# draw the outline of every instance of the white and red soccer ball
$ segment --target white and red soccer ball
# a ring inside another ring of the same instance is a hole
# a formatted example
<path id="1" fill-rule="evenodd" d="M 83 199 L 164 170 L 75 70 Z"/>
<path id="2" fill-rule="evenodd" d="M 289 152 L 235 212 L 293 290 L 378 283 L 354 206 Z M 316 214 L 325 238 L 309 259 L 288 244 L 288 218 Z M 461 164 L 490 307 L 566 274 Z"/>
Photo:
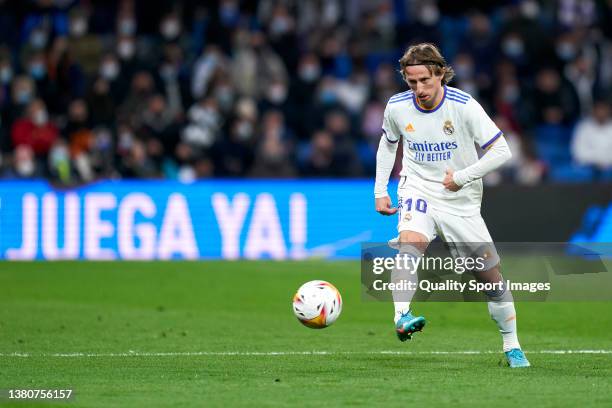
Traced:
<path id="1" fill-rule="evenodd" d="M 321 329 L 327 327 L 335 322 L 341 313 L 342 309 L 342 298 L 337 288 L 328 282 L 320 280 L 315 280 L 304 283 L 298 290 L 293 298 L 293 311 L 298 320 L 303 324 L 308 327 L 316 329 Z"/>

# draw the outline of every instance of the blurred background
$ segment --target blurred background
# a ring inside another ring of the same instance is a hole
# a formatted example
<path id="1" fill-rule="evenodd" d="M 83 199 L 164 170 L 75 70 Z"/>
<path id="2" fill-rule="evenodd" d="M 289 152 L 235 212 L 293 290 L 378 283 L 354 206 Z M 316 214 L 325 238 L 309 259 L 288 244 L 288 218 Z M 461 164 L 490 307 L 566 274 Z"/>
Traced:
<path id="1" fill-rule="evenodd" d="M 410 43 L 429 41 L 438 44 L 458 75 L 452 84 L 478 99 L 505 133 L 515 157 L 503 170 L 487 177 L 487 183 L 539 184 L 544 182 L 612 180 L 612 124 L 610 111 L 612 72 L 610 1 L 586 0 L 473 2 L 389 0 L 361 1 L 252 1 L 222 0 L 218 2 L 180 1 L 91 1 L 39 0 L 35 1 L 0 1 L 0 41 L 1 177 L 7 179 L 46 178 L 67 186 L 104 178 L 162 178 L 186 181 L 214 177 L 373 177 L 384 106 L 390 96 L 407 88 L 397 72 L 399 58 Z"/>
<path id="2" fill-rule="evenodd" d="M 483 210 L 500 220 L 491 228 L 503 239 L 569 239 L 578 229 L 591 238 L 602 224 L 612 231 L 612 210 L 606 210 L 612 196 L 612 101 L 612 2 L 608 0 L 557 0 L 469 1 L 431 0 L 143 1 L 0 0 L 0 180 L 46 180 L 41 190 L 85 187 L 95 181 L 149 179 L 188 183 L 200 180 L 244 179 L 334 179 L 362 179 L 360 198 L 370 213 L 371 185 L 384 108 L 389 97 L 406 89 L 398 72 L 398 60 L 408 45 L 426 40 L 437 44 L 457 74 L 452 84 L 476 97 L 503 131 L 514 154 L 511 162 L 485 178 L 485 185 L 496 186 Z M 35 187 L 10 189 L 4 183 L 5 193 L 26 208 L 21 196 Z M 26 211 L 16 210 L 5 217 L 25 223 Z M 533 231 L 525 235 L 515 218 L 529 221 Z M 563 231 L 548 235 L 554 214 Z M 302 192 L 300 184 L 282 185 Z M 280 220 L 287 237 L 292 229 Z M 510 219 L 508 205 L 519 215 Z M 333 196 L 334 203 L 347 197 Z"/>

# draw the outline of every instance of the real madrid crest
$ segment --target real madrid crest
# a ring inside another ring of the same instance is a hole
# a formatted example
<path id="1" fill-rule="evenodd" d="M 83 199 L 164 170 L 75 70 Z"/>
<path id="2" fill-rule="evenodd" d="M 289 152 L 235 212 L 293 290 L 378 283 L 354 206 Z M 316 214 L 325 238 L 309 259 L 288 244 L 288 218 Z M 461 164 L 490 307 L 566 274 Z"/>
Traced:
<path id="1" fill-rule="evenodd" d="M 451 121 L 449 120 L 448 120 L 444 122 L 443 128 L 443 132 L 447 135 L 449 136 L 453 134 L 455 130 L 453 125 Z"/>

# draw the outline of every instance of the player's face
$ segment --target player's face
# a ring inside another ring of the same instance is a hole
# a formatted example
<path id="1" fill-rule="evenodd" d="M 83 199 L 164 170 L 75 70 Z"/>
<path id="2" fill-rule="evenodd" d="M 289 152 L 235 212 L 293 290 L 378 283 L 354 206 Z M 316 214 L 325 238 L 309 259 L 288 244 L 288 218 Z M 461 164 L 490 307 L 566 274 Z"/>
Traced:
<path id="1" fill-rule="evenodd" d="M 414 66 L 409 66 L 405 68 L 406 78 L 409 86 L 415 94 L 420 105 L 425 107 L 430 108 L 438 104 L 442 96 L 442 75 L 437 76 L 429 72 L 428 68 L 423 65 L 418 65 Z"/>

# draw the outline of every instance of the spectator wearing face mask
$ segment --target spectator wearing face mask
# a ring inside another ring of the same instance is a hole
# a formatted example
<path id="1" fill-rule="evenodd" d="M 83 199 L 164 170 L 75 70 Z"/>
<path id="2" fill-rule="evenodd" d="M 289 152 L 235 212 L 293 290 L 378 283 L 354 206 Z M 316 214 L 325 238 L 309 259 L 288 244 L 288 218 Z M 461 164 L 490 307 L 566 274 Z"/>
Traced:
<path id="1" fill-rule="evenodd" d="M 296 22 L 294 17 L 289 11 L 287 5 L 278 2 L 274 7 L 269 18 L 267 30 L 270 41 L 271 48 L 279 55 L 287 69 L 291 72 L 295 72 L 300 56 L 300 51 L 298 47 L 293 46 L 298 40 L 296 33 Z"/>
<path id="2" fill-rule="evenodd" d="M 438 8 L 437 1 L 425 0 L 426 1 L 411 2 L 412 10 L 409 10 L 410 20 L 408 24 L 403 24 L 398 34 L 398 43 L 414 42 L 418 40 L 439 43 L 442 37 L 441 36 L 440 22 L 441 18 L 440 12 Z M 377 34 L 383 38 L 384 32 L 378 27 Z M 373 24 L 380 19 L 376 19 L 370 24 L 376 27 L 381 24 Z M 375 32 L 373 32 L 368 35 L 373 36 Z M 371 19 L 377 16 L 372 14 Z"/>
<path id="3" fill-rule="evenodd" d="M 148 155 L 160 168 L 165 157 L 170 157 L 175 150 L 179 137 L 179 128 L 178 123 L 174 120 L 174 116 L 172 111 L 168 109 L 167 100 L 160 94 L 156 94 L 149 99 L 146 110 L 142 114 L 142 126 L 139 132 L 140 137 L 145 141 Z"/>
<path id="4" fill-rule="evenodd" d="M 2 120 L 5 126 L 9 126 L 24 115 L 28 104 L 36 97 L 36 91 L 34 82 L 28 76 L 20 75 L 13 79 L 11 83 L 10 98 L 2 111 Z"/>
<path id="5" fill-rule="evenodd" d="M 312 130 L 311 128 L 315 114 L 313 107 L 314 103 L 314 99 L 317 91 L 317 85 L 321 75 L 321 69 L 318 57 L 315 53 L 306 53 L 300 59 L 298 66 L 297 75 L 292 77 L 290 84 L 288 95 L 288 102 L 292 108 L 293 115 L 287 118 L 288 123 L 295 131 L 298 137 L 305 139 L 309 136 Z"/>
<path id="6" fill-rule="evenodd" d="M 162 41 L 167 42 L 177 42 L 179 41 L 183 31 L 182 23 L 179 14 L 175 12 L 171 12 L 166 15 L 162 18 L 159 26 L 159 30 L 161 37 Z"/>
<path id="7" fill-rule="evenodd" d="M 127 73 L 123 70 L 117 57 L 114 53 L 105 53 L 102 57 L 99 63 L 98 70 L 98 76 L 104 80 L 108 84 L 110 96 L 115 102 L 120 104 L 124 99 L 129 89 L 129 79 Z"/>
<path id="8" fill-rule="evenodd" d="M 40 99 L 34 99 L 28 106 L 25 117 L 16 121 L 12 126 L 11 135 L 13 146 L 25 145 L 31 147 L 36 156 L 45 159 L 53 143 L 58 138 L 58 130 L 56 126 L 50 122 L 45 103 Z"/>
<path id="9" fill-rule="evenodd" d="M 0 49 L 0 88 L 4 89 L 5 92 L 9 90 L 11 82 L 13 78 L 14 73 L 12 65 L 10 53 L 4 49 Z M 0 108 L 2 108 L 7 98 L 3 98 L 0 102 Z"/>
<path id="10" fill-rule="evenodd" d="M 33 47 L 40 49 L 44 48 L 48 43 L 49 37 L 67 35 L 68 31 L 68 19 L 65 7 L 60 7 L 56 6 L 55 2 L 45 1 L 36 1 L 26 8 L 27 12 L 25 16 L 21 27 L 22 39 L 27 41 Z"/>
<path id="11" fill-rule="evenodd" d="M 28 56 L 25 60 L 24 67 L 25 72 L 34 82 L 37 91 L 37 95 L 45 101 L 53 100 L 54 94 L 54 85 L 49 77 L 48 72 L 47 60 L 45 54 L 41 51 L 36 51 Z"/>
<path id="12" fill-rule="evenodd" d="M 137 52 L 137 44 L 136 37 L 130 36 L 119 36 L 116 42 L 116 47 L 115 51 L 119 61 L 121 70 L 128 81 L 139 71 L 144 68 L 139 59 Z"/>
<path id="13" fill-rule="evenodd" d="M 256 125 L 258 117 L 258 113 L 255 102 L 248 98 L 243 98 L 237 102 L 233 120 L 229 122 L 227 136 L 217 141 L 213 148 L 215 164 L 216 174 L 220 176 L 226 176 L 233 177 L 244 176 L 253 163 L 255 152 L 255 148 L 257 141 L 257 129 Z"/>
<path id="14" fill-rule="evenodd" d="M 271 110 L 281 110 L 285 116 L 291 117 L 291 105 L 286 103 L 288 96 L 288 88 L 286 83 L 280 79 L 274 79 L 270 81 L 269 86 L 266 90 L 260 104 L 259 108 L 262 113 Z"/>
<path id="15" fill-rule="evenodd" d="M 172 114 L 175 119 L 181 119 L 184 115 L 186 107 L 190 106 L 192 102 L 190 91 L 190 86 L 189 69 L 185 61 L 184 51 L 178 43 L 169 43 L 164 46 L 163 57 L 158 67 L 157 72 L 158 81 L 161 89 L 166 97 L 168 106 L 167 108 Z"/>
<path id="16" fill-rule="evenodd" d="M 7 155 L 6 157 L 8 161 L 5 172 L 4 170 L 0 178 L 7 179 L 28 179 L 39 178 L 44 176 L 41 165 L 36 161 L 34 153 L 31 147 L 27 145 L 19 145 L 14 150 L 12 155 Z"/>
<path id="17" fill-rule="evenodd" d="M 49 176 L 55 181 L 69 186 L 73 181 L 72 166 L 69 149 L 64 139 L 58 138 L 53 145 L 50 150 L 48 158 L 48 162 Z"/>

